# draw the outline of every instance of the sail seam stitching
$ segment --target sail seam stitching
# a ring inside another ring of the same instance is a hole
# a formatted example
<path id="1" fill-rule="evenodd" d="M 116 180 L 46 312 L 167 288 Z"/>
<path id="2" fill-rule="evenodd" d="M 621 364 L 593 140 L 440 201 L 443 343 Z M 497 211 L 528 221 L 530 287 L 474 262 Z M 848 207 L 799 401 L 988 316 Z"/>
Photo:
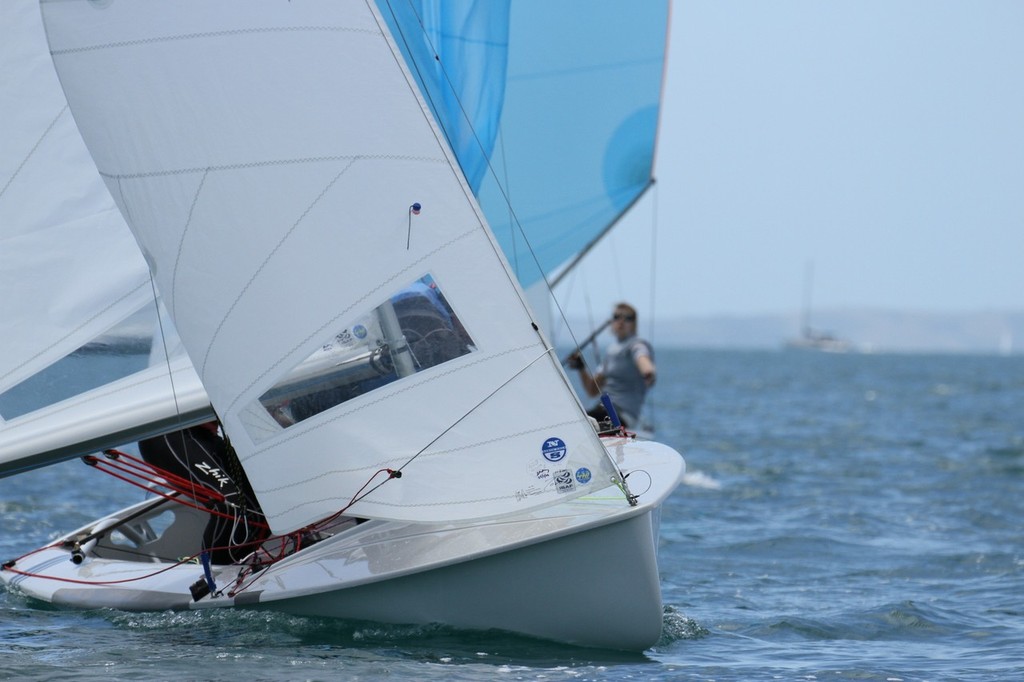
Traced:
<path id="1" fill-rule="evenodd" d="M 42 134 L 22 161 L 18 166 L 0 191 L 0 197 L 1 199 L 29 160 L 36 152 L 43 142 L 51 132 L 63 115 L 69 109 L 66 103 L 64 106 Z"/>
<path id="2" fill-rule="evenodd" d="M 338 26 L 292 26 L 290 27 L 262 28 L 250 28 L 208 32 L 201 32 L 164 36 L 157 36 L 148 38 L 53 50 L 50 53 L 53 57 L 113 49 L 117 49 L 163 43 L 226 37 L 268 34 L 301 33 L 314 33 L 318 32 L 337 33 L 358 33 L 376 36 L 380 33 L 372 29 Z"/>
<path id="3" fill-rule="evenodd" d="M 403 504 L 376 500 L 372 503 L 377 506 L 397 508 L 413 508 L 450 507 L 460 505 L 471 505 L 479 503 L 521 498 L 532 493 L 525 493 L 521 491 L 515 491 L 508 494 L 482 498 L 465 499 L 456 501 L 450 500 L 442 502 L 428 502 L 413 504 Z M 344 497 L 329 497 L 315 500 L 309 500 L 282 511 L 281 514 L 291 513 L 302 507 L 338 500 L 345 501 Z M 533 494 L 542 494 L 544 490 L 540 490 Z"/>
<path id="4" fill-rule="evenodd" d="M 510 434 L 505 434 L 488 440 L 471 443 L 459 447 L 423 453 L 420 457 L 431 457 L 449 454 L 468 449 L 483 447 L 504 440 L 553 430 L 558 428 L 575 425 L 577 421 L 565 421 L 531 429 L 525 430 Z M 325 471 L 316 476 L 262 491 L 269 493 L 278 492 L 299 485 L 309 483 L 324 477 L 375 469 L 389 466 L 404 458 L 396 457 L 387 460 L 354 468 Z M 289 512 L 302 505 L 283 511 Z"/>
<path id="5" fill-rule="evenodd" d="M 222 329 L 238 304 L 242 299 L 252 284 L 256 280 L 273 257 L 303 222 L 310 212 L 330 190 L 336 183 L 355 163 L 360 157 L 353 157 L 331 180 L 293 223 L 289 229 L 281 236 L 277 243 L 266 255 L 262 263 L 256 268 L 251 276 L 236 296 L 211 336 L 199 370 L 203 375 L 209 357 Z"/>
<path id="6" fill-rule="evenodd" d="M 142 288 L 146 286 L 147 282 L 141 282 L 140 284 L 129 291 L 122 296 L 115 300 L 56 341 L 41 350 L 29 358 L 0 377 L 0 381 L 2 381 L 23 367 L 29 362 L 43 356 L 70 336 L 75 332 L 87 326 L 96 319 L 102 316 L 108 311 L 134 295 Z"/>
<path id="7" fill-rule="evenodd" d="M 204 185 L 209 174 L 209 170 L 206 171 L 200 180 L 189 209 L 188 215 L 178 244 L 178 248 L 172 273 L 171 282 L 172 319 L 177 319 L 177 304 L 176 287 L 182 254 L 187 236 L 192 223 L 194 212 Z"/>
<path id="8" fill-rule="evenodd" d="M 340 413 L 330 418 L 309 427 L 277 442 L 266 448 L 255 451 L 243 461 L 247 462 L 289 441 L 367 408 L 405 392 L 415 389 L 439 378 L 463 371 L 503 356 L 524 351 L 530 349 L 534 345 L 525 345 L 519 347 L 508 349 L 447 370 L 418 381 L 403 386 L 397 390 L 390 391 L 383 393 L 376 399 Z"/>
<path id="9" fill-rule="evenodd" d="M 164 170 L 125 174 L 112 173 L 101 170 L 98 172 L 102 177 L 114 180 L 129 180 L 178 175 L 268 167 L 353 160 L 357 159 L 366 160 L 396 160 L 448 164 L 445 159 L 433 157 L 386 154 L 380 154 L 370 155 L 363 154 L 359 155 L 342 155 L 311 157 L 292 159 L 280 159 L 210 166 Z"/>
<path id="10" fill-rule="evenodd" d="M 165 380 L 168 375 L 162 374 L 156 376 L 148 376 L 126 383 L 119 382 L 115 385 L 109 384 L 92 389 L 90 400 L 100 401 L 123 392 L 127 392 L 153 382 Z M 38 410 L 19 417 L 22 424 L 30 424 L 37 423 L 42 419 L 44 423 L 61 412 L 51 412 L 46 415 L 39 415 Z M 180 370 L 171 369 L 172 373 L 180 373 Z M 125 380 L 135 375 L 129 375 Z M 74 409 L 73 405 L 70 409 Z"/>
<path id="11" fill-rule="evenodd" d="M 438 246 L 433 250 L 392 275 L 368 291 L 362 296 L 299 342 L 279 360 L 270 366 L 241 391 L 229 406 L 227 412 L 233 410 L 243 395 L 281 365 L 285 359 L 303 347 L 313 339 L 324 334 L 326 330 L 335 325 L 355 308 L 386 286 L 391 284 L 398 278 L 419 267 L 422 262 L 459 241 L 476 234 L 476 229 L 471 229 Z"/>

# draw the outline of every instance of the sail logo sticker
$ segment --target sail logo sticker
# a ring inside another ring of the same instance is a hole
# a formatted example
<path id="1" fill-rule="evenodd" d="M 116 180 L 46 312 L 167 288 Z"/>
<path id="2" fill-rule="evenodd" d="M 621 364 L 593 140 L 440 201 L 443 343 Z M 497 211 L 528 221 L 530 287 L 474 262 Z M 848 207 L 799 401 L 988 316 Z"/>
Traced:
<path id="1" fill-rule="evenodd" d="M 360 324 L 356 324 L 353 328 L 352 332 L 356 338 L 361 340 L 365 338 L 368 333 L 367 329 L 364 325 Z"/>
<path id="2" fill-rule="evenodd" d="M 542 453 L 545 459 L 551 462 L 557 462 L 561 460 L 566 456 L 567 448 L 565 443 L 560 438 L 548 438 L 542 447 Z"/>
<path id="3" fill-rule="evenodd" d="M 564 470 L 559 470 L 554 472 L 554 482 L 557 493 L 567 493 L 575 491 L 575 484 L 573 480 L 573 476 L 571 470 L 566 469 Z"/>
<path id="4" fill-rule="evenodd" d="M 584 485 L 590 482 L 592 478 L 592 473 L 587 467 L 582 467 L 576 470 L 575 475 L 576 481 L 582 485 Z"/>

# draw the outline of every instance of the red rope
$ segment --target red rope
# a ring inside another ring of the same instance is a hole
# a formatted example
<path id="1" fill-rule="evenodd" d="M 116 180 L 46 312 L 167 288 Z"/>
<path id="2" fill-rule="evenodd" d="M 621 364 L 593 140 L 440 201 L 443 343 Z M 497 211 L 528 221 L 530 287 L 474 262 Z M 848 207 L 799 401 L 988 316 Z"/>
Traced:
<path id="1" fill-rule="evenodd" d="M 256 573 L 257 567 L 263 570 L 301 550 L 303 536 L 328 525 L 340 516 L 359 500 L 362 493 L 383 472 L 389 476 L 368 492 L 374 491 L 389 480 L 401 477 L 402 471 L 386 468 L 376 471 L 342 509 L 327 517 L 285 535 L 268 537 L 250 542 L 220 547 L 206 548 L 207 552 L 253 546 L 255 555 L 264 554 L 267 561 L 259 564 L 252 563 L 241 568 L 235 581 L 235 587 L 227 594 L 232 597 L 249 588 L 255 582 L 256 576 L 243 586 L 242 581 Z M 225 501 L 223 495 L 202 485 L 193 488 L 189 481 L 125 453 L 109 449 L 106 454 L 113 456 L 116 461 L 124 457 L 129 464 L 115 464 L 93 456 L 83 457 L 85 461 L 99 470 L 131 484 L 198 510 L 232 519 L 237 517 L 207 508 L 201 508 L 180 498 L 160 491 L 131 479 L 129 475 L 195 498 L 203 496 L 209 501 Z M 81 580 L 28 572 L 13 567 L 17 562 L 44 550 L 61 546 L 62 542 L 41 547 L 5 564 L 0 568 L 22 576 L 86 585 L 113 585 L 133 582 L 150 578 L 195 560 L 202 552 L 194 554 L 164 568 L 140 576 L 110 581 Z M 181 490 L 160 480 L 143 476 L 140 471 L 149 471 L 150 476 L 156 475 L 170 483 L 187 484 L 189 488 Z M 266 548 L 266 544 L 280 540 L 280 548 L 275 557 Z M 268 525 L 257 522 L 249 522 L 253 525 L 269 529 Z M 123 476 L 118 471 L 128 474 Z"/>
<path id="2" fill-rule="evenodd" d="M 24 571 L 5 565 L 2 569 L 23 576 L 69 583 L 87 585 L 112 585 L 128 583 L 146 579 L 160 574 L 195 560 L 200 554 L 194 554 L 164 568 L 144 575 L 135 577 L 109 581 L 85 580 L 41 574 Z"/>
<path id="3" fill-rule="evenodd" d="M 125 453 L 114 450 L 106 450 L 107 455 L 113 455 L 116 459 L 106 460 L 93 456 L 87 456 L 82 459 L 98 470 L 156 495 L 199 511 L 230 520 L 237 517 L 233 514 L 203 505 L 227 504 L 226 497 L 218 491 L 200 483 L 198 484 Z M 269 525 L 263 522 L 250 519 L 246 522 L 257 528 L 269 530 Z M 183 495 L 196 500 L 196 504 L 175 495 Z M 171 493 L 160 491 L 157 486 L 165 488 Z M 134 480 L 127 476 L 134 476 L 142 481 Z M 121 462 L 121 458 L 127 460 L 126 464 Z M 128 475 L 122 475 L 116 472 L 121 472 Z"/>
<path id="4" fill-rule="evenodd" d="M 393 478 L 401 478 L 402 471 L 388 468 L 383 468 L 374 473 L 362 487 L 353 495 L 348 504 L 333 514 L 286 535 L 270 539 L 280 539 L 281 545 L 278 556 L 274 557 L 262 546 L 256 551 L 265 553 L 268 561 L 260 567 L 265 569 L 301 549 L 303 536 L 326 526 L 341 516 L 360 499 L 361 493 L 382 473 L 388 474 L 388 478 L 369 491 L 371 492 Z M 240 571 L 233 589 L 227 594 L 233 597 L 249 588 L 258 579 L 254 577 L 247 584 L 242 585 L 243 581 L 255 572 L 255 566 L 250 566 Z M 289 539 L 295 544 L 291 552 L 286 552 Z"/>
<path id="5" fill-rule="evenodd" d="M 172 491 L 188 495 L 200 502 L 217 503 L 226 501 L 224 495 L 214 489 L 162 469 L 130 455 L 113 450 L 104 451 L 113 458 L 104 460 L 94 456 L 82 458 L 98 469 L 139 487 L 148 488 L 149 485 L 160 485 Z M 133 480 L 114 474 L 113 471 L 119 471 L 130 476 L 134 476 L 148 485 L 143 485 Z"/>

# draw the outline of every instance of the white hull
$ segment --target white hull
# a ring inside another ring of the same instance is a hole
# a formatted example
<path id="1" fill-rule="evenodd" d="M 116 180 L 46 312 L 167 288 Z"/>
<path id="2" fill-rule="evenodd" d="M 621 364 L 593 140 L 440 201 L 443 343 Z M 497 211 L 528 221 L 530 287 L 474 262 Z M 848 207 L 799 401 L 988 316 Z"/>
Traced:
<path id="1" fill-rule="evenodd" d="M 70 548 L 55 546 L 21 558 L 11 570 L 0 571 L 0 580 L 30 596 L 59 605 L 90 608 L 107 607 L 129 610 L 193 609 L 227 607 L 270 608 L 297 614 L 413 624 L 441 623 L 467 629 L 498 629 L 585 646 L 641 651 L 657 642 L 662 626 L 662 605 L 656 556 L 660 505 L 678 484 L 685 468 L 681 456 L 663 445 L 618 440 L 607 444 L 625 473 L 637 472 L 628 480 L 639 503 L 630 508 L 615 487 L 531 513 L 469 524 L 416 524 L 378 521 L 341 525 L 333 536 L 271 565 L 231 597 L 240 566 L 214 566 L 218 595 L 193 600 L 188 588 L 204 574 L 200 565 L 164 563 L 154 559 L 100 558 L 96 553 L 112 556 L 118 551 L 104 539 L 78 564 L 72 563 Z M 179 530 L 201 531 L 203 517 L 172 503 L 163 507 L 177 513 L 178 520 L 151 545 L 165 555 Z M 107 518 L 122 517 L 153 503 L 151 499 Z M 107 585 L 71 583 L 127 580 L 133 581 Z M 66 537 L 73 537 L 96 527 L 102 520 Z"/>
<path id="2" fill-rule="evenodd" d="M 791 341 L 786 343 L 786 348 L 793 350 L 811 351 L 831 353 L 846 353 L 852 350 L 851 345 L 845 341 L 828 337 L 823 338 L 808 338 Z"/>

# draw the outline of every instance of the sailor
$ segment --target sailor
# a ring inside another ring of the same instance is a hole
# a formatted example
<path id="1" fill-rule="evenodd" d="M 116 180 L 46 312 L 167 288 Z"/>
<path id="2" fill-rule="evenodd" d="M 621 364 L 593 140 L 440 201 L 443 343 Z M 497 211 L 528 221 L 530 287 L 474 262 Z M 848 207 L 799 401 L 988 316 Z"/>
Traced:
<path id="1" fill-rule="evenodd" d="M 211 512 L 203 537 L 202 550 L 209 551 L 213 564 L 228 564 L 237 561 L 255 549 L 255 544 L 266 535 L 263 524 L 254 527 L 253 522 L 262 521 L 259 505 L 231 446 L 219 433 L 218 422 L 212 421 L 197 426 L 140 441 L 138 447 L 143 460 L 157 468 L 218 492 L 224 496 L 224 502 L 209 505 Z"/>
<path id="2" fill-rule="evenodd" d="M 648 389 L 654 384 L 656 377 L 653 348 L 649 342 L 637 336 L 637 311 L 632 305 L 623 302 L 615 305 L 611 329 L 617 340 L 606 350 L 603 360 L 595 373 L 591 374 L 584 364 L 578 351 L 569 357 L 569 366 L 579 371 L 584 390 L 592 397 L 600 395 L 602 391 L 609 397 L 623 427 L 639 424 L 640 412 Z M 587 414 L 601 422 L 609 417 L 603 403 L 598 402 Z"/>

